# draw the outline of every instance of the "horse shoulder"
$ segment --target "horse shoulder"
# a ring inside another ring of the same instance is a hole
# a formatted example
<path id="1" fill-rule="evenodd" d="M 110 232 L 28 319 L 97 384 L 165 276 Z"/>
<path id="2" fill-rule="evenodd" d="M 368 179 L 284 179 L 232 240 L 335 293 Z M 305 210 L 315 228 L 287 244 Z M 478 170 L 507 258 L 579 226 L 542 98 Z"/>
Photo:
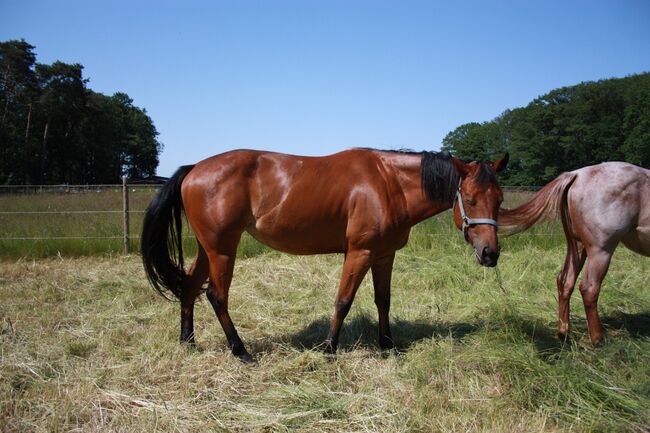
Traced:
<path id="1" fill-rule="evenodd" d="M 347 234 L 350 243 L 376 249 L 380 245 L 393 251 L 404 246 L 407 240 L 410 229 L 408 223 L 408 216 L 405 195 L 397 179 L 398 175 L 393 167 L 386 165 L 378 158 L 364 165 L 357 174 L 359 183 L 352 192 L 349 198 L 349 206 Z"/>

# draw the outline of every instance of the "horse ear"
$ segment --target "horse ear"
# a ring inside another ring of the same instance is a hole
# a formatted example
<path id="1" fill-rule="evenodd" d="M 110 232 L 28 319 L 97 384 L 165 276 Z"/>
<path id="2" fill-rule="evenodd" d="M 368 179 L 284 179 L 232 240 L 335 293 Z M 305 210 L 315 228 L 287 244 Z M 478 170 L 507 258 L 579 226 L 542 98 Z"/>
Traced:
<path id="1" fill-rule="evenodd" d="M 497 173 L 502 172 L 506 167 L 509 160 L 509 154 L 507 151 L 502 158 L 492 163 L 492 166 Z"/>
<path id="2" fill-rule="evenodd" d="M 465 178 L 469 172 L 469 169 L 468 164 L 461 160 L 456 158 L 452 158 L 452 162 L 455 168 L 462 178 Z"/>

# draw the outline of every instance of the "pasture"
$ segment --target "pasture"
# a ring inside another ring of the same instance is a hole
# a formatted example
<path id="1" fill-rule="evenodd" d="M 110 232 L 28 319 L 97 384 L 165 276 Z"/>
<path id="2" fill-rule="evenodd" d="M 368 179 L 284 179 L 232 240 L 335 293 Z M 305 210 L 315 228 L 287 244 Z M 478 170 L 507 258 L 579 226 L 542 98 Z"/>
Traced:
<path id="1" fill-rule="evenodd" d="M 366 277 L 343 327 L 338 356 L 332 360 L 316 348 L 326 335 L 342 263 L 342 256 L 291 256 L 270 251 L 247 237 L 241 248 L 231 289 L 230 313 L 257 364 L 244 365 L 231 355 L 221 329 L 205 296 L 198 299 L 195 317 L 197 348 L 178 345 L 178 304 L 165 301 L 148 286 L 138 254 L 122 256 L 120 238 L 107 251 L 105 240 L 33 241 L 26 251 L 24 241 L 3 241 L 0 245 L 0 431 L 170 431 L 267 432 L 274 431 L 489 432 L 649 431 L 650 416 L 650 261 L 619 247 L 601 292 L 600 308 L 607 339 L 601 347 L 591 346 L 578 290 L 573 297 L 571 340 L 563 344 L 555 338 L 557 307 L 555 279 L 566 251 L 560 225 L 544 224 L 516 237 L 502 239 L 502 255 L 497 269 L 480 268 L 446 212 L 415 227 L 408 245 L 396 256 L 390 318 L 398 351 L 382 352 L 376 344 L 377 322 L 370 274 Z M 100 214 L 88 220 L 3 216 L 2 233 L 45 233 L 62 237 L 75 233 L 121 233 L 120 215 Z M 0 196 L 3 210 L 103 206 L 113 210 L 107 194 L 57 197 Z M 131 209 L 144 209 L 151 193 L 135 195 Z M 523 198 L 510 195 L 506 207 Z M 139 233 L 136 220 L 132 233 Z"/>

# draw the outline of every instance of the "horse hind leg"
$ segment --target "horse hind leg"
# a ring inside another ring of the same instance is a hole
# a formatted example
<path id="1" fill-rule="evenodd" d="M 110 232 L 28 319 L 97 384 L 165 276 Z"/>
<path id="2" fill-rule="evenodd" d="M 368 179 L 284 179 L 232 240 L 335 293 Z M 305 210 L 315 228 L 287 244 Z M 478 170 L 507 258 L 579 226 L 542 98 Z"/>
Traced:
<path id="1" fill-rule="evenodd" d="M 573 292 L 577 278 L 584 265 L 586 257 L 585 250 L 581 243 L 576 243 L 577 249 L 568 248 L 563 266 L 557 278 L 558 302 L 558 328 L 557 335 L 560 340 L 566 340 L 569 330 L 569 324 L 570 298 Z"/>
<path id="2" fill-rule="evenodd" d="M 237 356 L 242 362 L 252 362 L 253 358 L 247 351 L 236 330 L 228 311 L 228 296 L 233 274 L 237 246 L 242 232 L 237 232 L 239 233 L 220 236 L 218 242 L 215 242 L 216 247 L 206 251 L 209 261 L 209 277 L 210 281 L 207 291 L 207 296 L 224 331 L 233 355 Z"/>
<path id="3" fill-rule="evenodd" d="M 392 349 L 394 346 L 389 324 L 389 315 L 391 292 L 391 278 L 394 259 L 394 253 L 383 260 L 379 260 L 372 264 L 371 268 L 372 272 L 375 300 L 378 312 L 378 324 L 379 332 L 378 341 L 381 349 Z"/>
<path id="4" fill-rule="evenodd" d="M 193 321 L 194 305 L 196 299 L 200 293 L 201 287 L 208 277 L 209 269 L 209 265 L 205 251 L 199 242 L 198 247 L 198 253 L 187 274 L 187 277 L 183 284 L 183 290 L 181 300 L 181 320 L 180 339 L 181 343 L 188 343 L 193 344 L 195 341 Z"/>
<path id="5" fill-rule="evenodd" d="M 612 252 L 598 249 L 594 251 L 589 251 L 589 257 L 585 273 L 580 284 L 580 289 L 586 314 L 589 333 L 592 343 L 597 344 L 601 342 L 603 338 L 603 332 L 597 308 L 597 303 L 602 282 L 608 270 L 612 255 Z"/>

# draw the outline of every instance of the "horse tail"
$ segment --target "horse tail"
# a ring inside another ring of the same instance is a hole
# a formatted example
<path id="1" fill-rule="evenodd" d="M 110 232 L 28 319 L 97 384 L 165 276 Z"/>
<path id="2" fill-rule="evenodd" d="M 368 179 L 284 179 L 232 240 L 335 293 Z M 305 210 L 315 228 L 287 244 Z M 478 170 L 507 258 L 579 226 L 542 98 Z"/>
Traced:
<path id="1" fill-rule="evenodd" d="M 527 202 L 513 209 L 500 208 L 498 220 L 500 233 L 507 236 L 519 233 L 526 230 L 535 224 L 555 216 L 561 211 L 564 225 L 565 218 L 568 218 L 568 212 L 565 205 L 569 188 L 576 178 L 577 174 L 570 172 L 565 172 L 546 185 L 539 191 Z"/>
<path id="2" fill-rule="evenodd" d="M 183 283 L 186 278 L 184 267 L 182 244 L 182 214 L 184 209 L 181 194 L 181 186 L 184 179 L 194 166 L 190 165 L 180 167 L 161 189 L 147 208 L 144 218 L 141 240 L 141 252 L 144 266 L 148 279 L 154 288 L 163 296 L 167 298 L 164 289 L 169 290 L 176 298 L 180 299 L 183 291 Z"/>

